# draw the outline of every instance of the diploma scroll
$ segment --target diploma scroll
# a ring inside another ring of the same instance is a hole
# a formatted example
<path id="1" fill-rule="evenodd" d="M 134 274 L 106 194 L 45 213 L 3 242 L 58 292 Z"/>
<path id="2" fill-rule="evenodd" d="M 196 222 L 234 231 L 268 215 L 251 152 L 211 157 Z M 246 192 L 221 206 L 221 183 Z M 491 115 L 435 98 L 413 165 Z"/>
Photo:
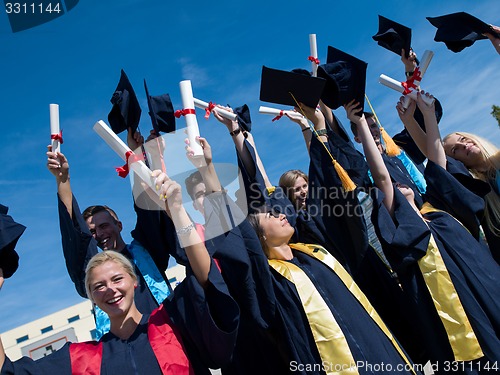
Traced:
<path id="1" fill-rule="evenodd" d="M 93 126 L 94 131 L 116 152 L 124 161 L 127 161 L 126 153 L 133 151 L 111 130 L 111 129 L 104 121 L 100 120 Z M 146 165 L 143 160 L 138 160 L 133 162 L 129 163 L 129 168 L 137 174 L 141 180 L 142 180 L 155 192 L 160 193 L 155 189 L 154 182 L 155 179 L 151 176 L 152 172 Z"/>
<path id="2" fill-rule="evenodd" d="M 424 53 L 419 65 L 419 68 L 421 77 L 422 79 L 434 55 L 434 52 L 429 50 L 426 50 Z"/>
<path id="3" fill-rule="evenodd" d="M 193 152 L 195 157 L 203 156 L 203 150 L 196 138 L 200 135 L 197 121 L 195 113 L 187 113 L 184 116 L 186 121 L 187 127 L 187 133 L 189 141 L 189 145 Z M 192 91 L 191 80 L 184 80 L 179 83 L 183 108 L 185 110 L 193 109 L 194 112 L 194 100 Z"/>
<path id="4" fill-rule="evenodd" d="M 379 82 L 385 86 L 390 88 L 401 93 L 401 94 L 405 95 L 405 90 L 401 82 L 394 79 L 383 74 L 381 74 L 379 78 Z M 423 101 L 428 105 L 431 105 L 435 100 L 434 98 L 430 98 L 425 96 L 422 96 Z M 417 91 L 413 90 L 406 94 L 411 99 L 417 100 Z M 409 100 L 406 100 L 403 102 L 404 108 L 407 108 L 409 104 Z"/>
<path id="5" fill-rule="evenodd" d="M 318 59 L 317 46 L 316 38 L 316 34 L 309 34 L 310 54 L 313 58 L 317 60 Z M 317 69 L 318 65 L 315 61 L 311 61 L 312 70 L 312 74 L 315 78 L 317 75 Z"/>
<path id="6" fill-rule="evenodd" d="M 51 143 L 53 152 L 60 152 L 60 143 L 61 135 L 60 131 L 59 112 L 59 104 L 49 104 L 50 119 L 50 123 Z"/>
<path id="7" fill-rule="evenodd" d="M 223 117 L 228 119 L 232 121 L 236 121 L 237 120 L 237 116 L 236 114 L 217 107 L 215 107 L 212 109 Z M 205 109 L 209 107 L 209 103 L 208 103 L 196 98 L 193 98 L 194 104 L 197 107 L 201 109 Z"/>
<path id="8" fill-rule="evenodd" d="M 287 114 L 292 117 L 298 119 L 305 117 L 299 113 L 295 111 L 287 110 L 282 110 L 274 108 L 262 106 L 260 106 L 259 111 L 259 113 L 264 114 L 277 116 Z"/>

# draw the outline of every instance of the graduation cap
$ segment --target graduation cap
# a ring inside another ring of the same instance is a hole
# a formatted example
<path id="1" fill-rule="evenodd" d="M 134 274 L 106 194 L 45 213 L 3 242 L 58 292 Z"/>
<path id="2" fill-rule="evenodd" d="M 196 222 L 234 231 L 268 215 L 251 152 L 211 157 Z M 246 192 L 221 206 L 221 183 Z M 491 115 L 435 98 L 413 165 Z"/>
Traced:
<path id="1" fill-rule="evenodd" d="M 411 29 L 401 24 L 379 15 L 379 28 L 376 35 L 372 36 L 373 40 L 377 41 L 379 45 L 401 56 L 401 50 L 405 49 L 405 56 L 408 58 L 411 47 Z"/>
<path id="2" fill-rule="evenodd" d="M 169 94 L 165 94 L 158 96 L 150 96 L 149 92 L 147 87 L 146 80 L 144 80 L 144 86 L 146 94 L 149 112 L 152 121 L 153 127 L 157 135 L 161 131 L 167 133 L 173 132 L 176 128 L 174 112 L 173 106 L 170 98 Z"/>
<path id="3" fill-rule="evenodd" d="M 249 107 L 245 103 L 244 105 L 239 107 L 235 108 L 234 112 L 236 113 L 237 117 L 237 121 L 240 127 L 245 131 L 250 132 L 251 130 L 251 120 Z"/>
<path id="4" fill-rule="evenodd" d="M 364 108 L 364 100 L 365 92 L 367 63 L 355 57 L 333 47 L 329 46 L 328 48 L 327 63 L 319 66 L 317 72 L 318 76 L 326 79 L 327 83 L 321 99 L 329 108 L 336 109 L 354 99 L 361 104 L 361 112 Z"/>
<path id="5" fill-rule="evenodd" d="M 26 228 L 26 227 L 14 221 L 11 216 L 8 215 L 8 208 L 0 204 L 0 268 L 2 268 L 4 278 L 10 277 L 17 270 L 19 257 L 15 249 L 16 244 Z"/>
<path id="6" fill-rule="evenodd" d="M 318 104 L 326 83 L 326 79 L 309 76 L 299 73 L 274 69 L 263 66 L 262 71 L 260 93 L 260 100 L 277 104 L 296 106 L 301 102 L 309 107 L 315 108 Z"/>
<path id="7" fill-rule="evenodd" d="M 461 51 L 465 48 L 473 45 L 475 41 L 488 38 L 482 34 L 489 33 L 499 38 L 500 38 L 500 35 L 494 31 L 492 27 L 479 19 L 465 12 L 459 12 L 437 17 L 426 17 L 431 24 L 437 28 L 436 34 L 434 38 L 435 42 L 444 42 L 448 49 L 456 53 Z"/>
<path id="8" fill-rule="evenodd" d="M 134 133 L 137 128 L 139 123 L 141 113 L 141 109 L 135 93 L 129 80 L 123 69 L 122 68 L 119 82 L 111 99 L 110 100 L 113 106 L 110 113 L 108 115 L 108 121 L 113 131 L 117 134 L 129 128 L 130 127 Z"/>

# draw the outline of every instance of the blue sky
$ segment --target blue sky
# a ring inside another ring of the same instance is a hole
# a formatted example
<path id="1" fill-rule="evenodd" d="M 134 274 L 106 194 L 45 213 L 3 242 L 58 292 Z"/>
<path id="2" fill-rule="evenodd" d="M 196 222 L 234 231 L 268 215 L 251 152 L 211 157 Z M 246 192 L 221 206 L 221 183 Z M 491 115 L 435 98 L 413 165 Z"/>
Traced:
<path id="1" fill-rule="evenodd" d="M 425 18 L 464 10 L 489 23 L 500 25 L 500 2 L 492 0 L 478 2 L 461 0 L 449 1 L 318 1 L 311 3 L 292 1 L 247 1 L 191 2 L 151 0 L 84 0 L 64 16 L 43 25 L 18 33 L 11 33 L 6 14 L 0 15 L 0 99 L 4 156 L 0 181 L 0 203 L 10 207 L 9 213 L 28 228 L 16 246 L 21 258 L 19 271 L 6 282 L 1 292 L 0 333 L 81 301 L 67 275 L 62 254 L 57 214 L 56 183 L 46 168 L 45 146 L 49 143 L 49 103 L 59 103 L 64 139 L 62 150 L 70 161 L 72 187 L 81 207 L 93 204 L 107 204 L 115 209 L 124 224 L 124 237 L 128 241 L 135 221 L 129 182 L 117 177 L 113 168 L 122 163 L 91 128 L 98 119 L 106 120 L 111 106 L 109 100 L 116 86 L 122 68 L 127 72 L 144 110 L 139 128 L 146 134 L 151 128 L 142 81 L 146 78 L 151 95 L 169 93 L 176 109 L 182 108 L 178 82 L 185 79 L 191 80 L 195 98 L 235 106 L 247 103 L 251 110 L 254 136 L 272 182 L 276 183 L 282 172 L 292 168 L 307 170 L 307 155 L 298 126 L 284 118 L 278 122 L 271 122 L 272 116 L 258 114 L 259 105 L 276 106 L 259 101 L 260 76 L 262 65 L 278 69 L 309 68 L 309 33 L 317 33 L 319 60 L 325 61 L 328 44 L 368 62 L 367 93 L 389 135 L 402 129 L 395 108 L 399 94 L 379 84 L 378 78 L 381 73 L 403 80 L 403 66 L 398 56 L 378 46 L 371 38 L 378 30 L 378 13 L 413 29 L 413 49 L 421 56 L 427 48 L 436 54 L 421 85 L 440 99 L 445 111 L 440 126 L 443 135 L 455 130 L 472 131 L 500 145 L 500 131 L 495 119 L 490 115 L 492 103 L 499 105 L 500 58 L 487 39 L 457 54 L 447 50 L 444 44 L 432 41 L 436 30 Z M 214 147 L 214 161 L 230 163 L 235 161 L 235 153 L 226 128 L 212 118 L 206 122 L 201 111 L 198 118 L 201 133 Z M 340 109 L 335 112 L 345 124 L 345 112 Z"/>

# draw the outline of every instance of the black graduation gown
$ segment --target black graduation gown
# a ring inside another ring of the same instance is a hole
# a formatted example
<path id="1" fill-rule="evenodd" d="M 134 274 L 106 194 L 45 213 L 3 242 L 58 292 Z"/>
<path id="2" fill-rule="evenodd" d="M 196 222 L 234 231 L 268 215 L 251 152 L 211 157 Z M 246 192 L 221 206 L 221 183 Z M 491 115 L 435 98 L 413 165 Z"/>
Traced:
<path id="1" fill-rule="evenodd" d="M 205 243 L 210 253 L 217 261 L 229 291 L 240 307 L 240 322 L 236 344 L 231 363 L 221 369 L 223 374 L 247 375 L 260 374 L 280 374 L 288 372 L 289 361 L 286 352 L 286 346 L 274 332 L 273 322 L 272 318 L 275 314 L 275 299 L 272 283 L 271 275 L 268 270 L 268 262 L 255 232 L 249 222 L 245 219 L 226 233 L 211 239 L 206 239 Z M 204 207 L 205 215 L 210 221 L 219 219 L 221 210 L 238 215 L 239 208 L 224 194 L 209 194 L 204 201 Z M 266 272 L 258 272 L 264 268 Z M 224 207 L 230 207 L 229 211 Z"/>
<path id="2" fill-rule="evenodd" d="M 492 259 L 490 254 L 471 234 L 462 224 L 445 212 L 431 212 L 424 215 L 430 222 L 426 224 L 414 211 L 399 191 L 395 188 L 395 204 L 394 221 L 382 204 L 383 195 L 379 193 L 374 204 L 373 219 L 386 255 L 398 273 L 405 292 L 409 297 L 410 308 L 410 317 L 419 328 L 418 334 L 414 339 L 422 344 L 420 355 L 413 355 L 414 360 L 423 363 L 430 359 L 432 363 L 440 362 L 442 370 L 444 361 L 453 361 L 453 353 L 444 327 L 437 313 L 417 262 L 427 253 L 430 233 L 432 233 L 469 320 L 485 355 L 482 362 L 487 359 L 494 361 L 500 359 L 500 317 L 498 313 L 500 309 L 500 268 Z M 454 197 L 466 196 L 469 192 L 443 169 L 429 160 L 425 173 L 429 193 L 434 195 L 436 190 L 451 188 L 451 183 L 455 182 L 455 189 L 450 189 L 448 194 L 442 194 L 441 201 Z M 473 212 L 479 198 L 475 199 L 460 202 L 463 212 Z"/>
<path id="3" fill-rule="evenodd" d="M 323 235 L 315 238 L 301 238 L 300 222 L 298 218 L 299 238 L 300 242 L 317 243 L 325 247 L 343 265 L 363 291 L 384 321 L 410 353 L 417 351 L 418 347 L 413 340 L 416 329 L 410 320 L 405 319 L 408 304 L 395 278 L 368 241 L 367 226 L 357 197 L 358 189 L 348 194 L 340 188 L 341 182 L 335 170 L 330 157 L 317 139 L 312 139 L 310 149 L 311 160 L 309 169 L 310 193 L 307 202 L 308 209 L 320 207 L 319 214 L 312 216 L 315 227 L 305 232 L 309 235 L 319 232 Z M 333 155 L 353 179 L 357 186 L 369 188 L 371 183 L 368 177 L 368 166 L 363 156 L 339 135 L 329 131 L 328 146 Z M 331 208 L 344 208 L 343 216 Z M 315 191 L 328 192 L 328 194 L 314 194 Z"/>
<path id="4" fill-rule="evenodd" d="M 216 266 L 213 263 L 209 276 L 210 282 L 205 291 L 198 283 L 193 275 L 189 271 L 186 278 L 169 298 L 164 301 L 164 305 L 172 322 L 179 329 L 185 350 L 196 374 L 210 374 L 208 367 L 215 368 L 225 365 L 230 359 L 236 337 L 239 318 L 239 310 L 235 301 L 231 298 Z M 101 340 L 103 347 L 101 370 L 102 375 L 113 375 L 142 374 L 147 375 L 162 374 L 156 358 L 147 336 L 147 325 L 149 314 L 144 314 L 140 324 L 130 338 L 123 341 L 111 333 L 104 335 Z M 14 362 L 7 359 L 1 370 L 1 375 L 20 374 L 71 374 L 71 364 L 68 343 L 56 352 L 39 360 L 34 361 L 26 357 Z"/>
<path id="5" fill-rule="evenodd" d="M 367 312 L 353 296 L 337 275 L 321 262 L 309 256 L 298 251 L 293 251 L 294 257 L 290 262 L 299 267 L 311 280 L 329 307 L 346 338 L 354 360 L 369 364 L 384 363 L 392 366 L 395 372 L 408 374 L 408 371 L 396 371 L 397 365 L 404 363 L 401 357 L 385 335 L 369 316 Z M 300 365 L 315 364 L 321 364 L 321 358 L 318 351 L 306 316 L 298 294 L 295 285 L 272 269 L 274 289 L 276 295 L 277 315 L 276 319 L 281 319 L 286 329 L 282 332 L 291 351 L 290 368 L 300 374 L 325 374 L 324 370 Z M 367 367 L 357 366 L 360 374 L 378 373 L 371 370 Z"/>
<path id="6" fill-rule="evenodd" d="M 465 166 L 459 161 L 449 157 L 447 157 L 447 163 L 446 170 L 450 173 L 465 187 L 478 196 L 483 197 L 492 190 L 491 186 L 486 182 L 473 177 Z M 489 229 L 484 216 L 480 216 L 479 219 L 487 241 L 490 250 L 497 263 L 500 264 L 500 237 L 496 235 Z M 456 217 L 460 214 L 460 210 L 454 210 L 453 206 L 448 208 L 453 211 L 447 211 Z M 498 195 L 500 192 L 496 191 Z M 497 182 L 493 182 L 494 185 Z"/>
<path id="7" fill-rule="evenodd" d="M 401 160 L 396 156 L 389 156 L 383 152 L 382 157 L 385 165 L 388 171 L 393 182 L 398 182 L 406 185 L 412 189 L 414 193 L 415 197 L 415 201 L 418 207 L 421 207 L 423 203 L 422 195 Z"/>

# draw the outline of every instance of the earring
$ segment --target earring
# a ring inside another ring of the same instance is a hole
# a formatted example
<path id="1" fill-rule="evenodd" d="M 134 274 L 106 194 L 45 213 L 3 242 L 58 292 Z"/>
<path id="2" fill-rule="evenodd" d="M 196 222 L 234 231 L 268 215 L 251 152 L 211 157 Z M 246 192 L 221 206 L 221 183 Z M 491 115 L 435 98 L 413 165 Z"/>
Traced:
<path id="1" fill-rule="evenodd" d="M 265 242 L 267 240 L 266 236 L 262 236 L 262 238 Z"/>

